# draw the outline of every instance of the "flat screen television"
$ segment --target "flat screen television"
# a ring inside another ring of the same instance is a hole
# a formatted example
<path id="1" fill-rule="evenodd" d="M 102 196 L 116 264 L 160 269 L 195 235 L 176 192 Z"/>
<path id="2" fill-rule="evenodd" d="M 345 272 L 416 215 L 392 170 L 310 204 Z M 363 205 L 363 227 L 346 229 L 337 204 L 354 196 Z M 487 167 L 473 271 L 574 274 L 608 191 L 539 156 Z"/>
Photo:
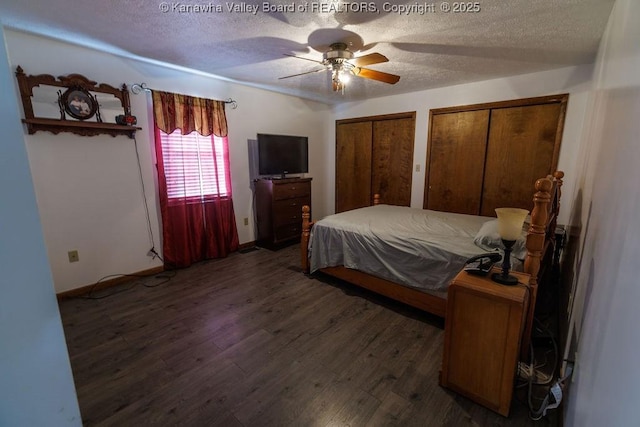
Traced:
<path id="1" fill-rule="evenodd" d="M 308 173 L 308 137 L 302 136 L 279 135 L 271 134 L 257 134 L 258 148 L 258 167 L 260 175 L 279 175 L 283 177 L 287 174 Z"/>

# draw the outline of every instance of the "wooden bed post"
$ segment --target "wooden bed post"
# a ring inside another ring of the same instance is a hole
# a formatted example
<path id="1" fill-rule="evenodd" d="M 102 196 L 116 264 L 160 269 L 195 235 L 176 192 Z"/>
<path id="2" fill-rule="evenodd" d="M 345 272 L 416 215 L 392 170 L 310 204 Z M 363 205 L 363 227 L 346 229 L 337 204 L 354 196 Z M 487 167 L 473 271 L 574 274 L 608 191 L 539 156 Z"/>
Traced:
<path id="1" fill-rule="evenodd" d="M 529 360 L 530 354 L 529 348 L 533 324 L 537 293 L 538 283 L 538 275 L 540 270 L 541 258 L 544 250 L 549 208 L 551 200 L 551 190 L 553 186 L 551 179 L 548 177 L 539 179 L 535 183 L 536 192 L 533 199 L 534 205 L 531 215 L 531 222 L 526 241 L 527 255 L 524 265 L 524 271 L 530 275 L 529 300 L 529 306 L 523 336 L 521 350 L 521 360 Z"/>
<path id="2" fill-rule="evenodd" d="M 373 206 L 379 205 L 380 203 L 380 194 L 376 193 L 373 197 Z"/>
<path id="3" fill-rule="evenodd" d="M 310 231 L 313 224 L 310 220 L 310 208 L 307 204 L 302 207 L 302 227 L 301 244 L 301 266 L 304 273 L 309 273 L 310 267 L 308 256 L 308 246 L 310 235 Z"/>

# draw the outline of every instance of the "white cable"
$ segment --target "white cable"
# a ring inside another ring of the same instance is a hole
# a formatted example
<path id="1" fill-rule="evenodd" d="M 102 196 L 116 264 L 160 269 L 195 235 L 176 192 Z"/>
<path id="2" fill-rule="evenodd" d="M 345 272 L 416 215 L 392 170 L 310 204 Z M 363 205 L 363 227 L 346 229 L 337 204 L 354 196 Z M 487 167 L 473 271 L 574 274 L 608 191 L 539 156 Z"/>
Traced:
<path id="1" fill-rule="evenodd" d="M 545 417 L 548 410 L 557 408 L 560 404 L 562 400 L 562 389 L 558 381 L 550 389 L 548 397 L 552 397 L 555 402 L 549 405 L 545 406 L 542 412 L 542 416 Z"/>
<path id="2" fill-rule="evenodd" d="M 569 364 L 564 377 L 560 378 L 551 388 L 545 397 L 540 407 L 537 411 L 533 410 L 531 402 L 531 388 L 532 380 L 529 381 L 529 402 L 531 414 L 530 415 L 533 420 L 539 420 L 545 416 L 548 410 L 558 408 L 562 400 L 563 395 L 562 388 L 562 384 L 572 375 L 573 365 Z"/>

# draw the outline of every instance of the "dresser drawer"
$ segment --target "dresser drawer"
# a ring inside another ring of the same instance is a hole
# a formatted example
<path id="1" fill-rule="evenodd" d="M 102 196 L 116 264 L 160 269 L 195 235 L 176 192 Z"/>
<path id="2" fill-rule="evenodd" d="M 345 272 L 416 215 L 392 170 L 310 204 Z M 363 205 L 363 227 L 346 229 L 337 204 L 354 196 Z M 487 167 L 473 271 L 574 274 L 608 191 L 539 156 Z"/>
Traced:
<path id="1" fill-rule="evenodd" d="M 300 223 L 290 224 L 281 226 L 275 228 L 275 241 L 277 242 L 285 240 L 288 240 L 296 238 L 300 238 L 302 230 L 302 226 L 301 221 Z"/>
<path id="2" fill-rule="evenodd" d="M 274 224 L 278 226 L 291 223 L 301 222 L 302 218 L 302 205 L 310 205 L 310 198 L 306 197 L 301 198 L 287 199 L 274 202 L 273 209 Z"/>
<path id="3" fill-rule="evenodd" d="M 273 196 L 274 200 L 281 200 L 309 196 L 311 192 L 311 187 L 309 182 L 304 182 L 300 183 L 295 183 L 279 184 L 274 186 L 273 192 Z"/>

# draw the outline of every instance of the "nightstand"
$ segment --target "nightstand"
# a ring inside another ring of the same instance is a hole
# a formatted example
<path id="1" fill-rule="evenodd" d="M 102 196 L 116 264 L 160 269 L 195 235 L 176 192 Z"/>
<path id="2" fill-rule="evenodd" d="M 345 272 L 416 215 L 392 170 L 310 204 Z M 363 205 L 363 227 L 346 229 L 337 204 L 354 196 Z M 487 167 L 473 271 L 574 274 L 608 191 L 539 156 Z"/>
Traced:
<path id="1" fill-rule="evenodd" d="M 529 297 L 529 274 L 510 272 L 519 279 L 519 284 L 514 286 L 505 286 L 492 281 L 490 274 L 486 276 L 475 276 L 462 271 L 454 279 L 448 289 L 443 362 L 440 378 L 440 384 L 504 416 L 508 416 L 512 398 L 520 348 L 520 342 L 525 323 Z"/>

